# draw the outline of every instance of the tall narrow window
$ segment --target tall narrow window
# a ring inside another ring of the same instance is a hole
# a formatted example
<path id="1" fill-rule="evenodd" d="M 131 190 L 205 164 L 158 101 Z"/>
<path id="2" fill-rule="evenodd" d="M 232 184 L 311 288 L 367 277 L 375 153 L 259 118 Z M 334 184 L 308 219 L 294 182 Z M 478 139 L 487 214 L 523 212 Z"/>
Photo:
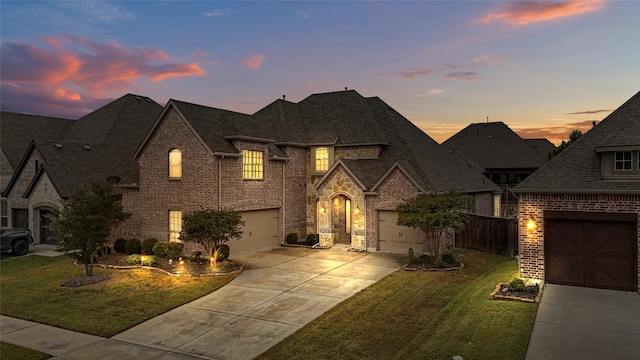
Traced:
<path id="1" fill-rule="evenodd" d="M 623 151 L 625 152 L 615 152 L 615 169 L 616 171 L 620 171 L 631 170 L 632 168 L 632 152 L 628 151 Z"/>
<path id="2" fill-rule="evenodd" d="M 7 202 L 6 200 L 2 200 L 1 202 L 0 200 L 0 226 L 3 227 L 8 227 L 8 211 Z"/>
<path id="3" fill-rule="evenodd" d="M 243 150 L 243 179 L 263 179 L 263 152 L 259 151 Z"/>
<path id="4" fill-rule="evenodd" d="M 319 147 L 321 148 L 316 148 L 315 153 L 315 171 L 318 172 L 323 172 L 328 170 L 329 161 L 328 148 L 324 147 Z"/>
<path id="5" fill-rule="evenodd" d="M 173 149 L 169 151 L 169 178 L 182 178 L 182 160 L 181 151 L 178 149 Z"/>
<path id="6" fill-rule="evenodd" d="M 169 238 L 170 242 L 182 242 L 179 238 L 182 227 L 182 211 L 169 211 Z"/>

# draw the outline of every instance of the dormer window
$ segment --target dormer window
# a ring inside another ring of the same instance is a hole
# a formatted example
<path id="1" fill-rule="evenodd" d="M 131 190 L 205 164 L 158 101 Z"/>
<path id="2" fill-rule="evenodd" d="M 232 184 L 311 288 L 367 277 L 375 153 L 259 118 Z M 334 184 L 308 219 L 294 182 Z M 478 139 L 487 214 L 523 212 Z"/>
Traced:
<path id="1" fill-rule="evenodd" d="M 329 162 L 329 153 L 328 148 L 324 147 L 320 147 L 315 149 L 315 171 L 318 172 L 325 172 L 328 170 Z"/>
<path id="2" fill-rule="evenodd" d="M 620 152 L 615 152 L 615 170 L 618 171 L 628 171 L 632 170 L 632 152 L 630 151 L 618 151 Z"/>
<path id="3" fill-rule="evenodd" d="M 181 151 L 178 149 L 173 149 L 169 151 L 169 178 L 177 179 L 182 177 L 182 162 Z"/>

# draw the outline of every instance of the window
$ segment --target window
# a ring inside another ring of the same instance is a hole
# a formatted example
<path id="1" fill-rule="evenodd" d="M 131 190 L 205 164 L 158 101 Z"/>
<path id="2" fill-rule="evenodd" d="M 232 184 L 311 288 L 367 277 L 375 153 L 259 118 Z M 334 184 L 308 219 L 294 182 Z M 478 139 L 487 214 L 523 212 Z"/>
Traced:
<path id="1" fill-rule="evenodd" d="M 181 151 L 178 149 L 173 149 L 169 151 L 169 178 L 182 178 L 182 162 Z"/>
<path id="2" fill-rule="evenodd" d="M 243 179 L 263 179 L 263 152 L 259 151 L 243 150 Z"/>
<path id="3" fill-rule="evenodd" d="M 622 171 L 631 170 L 632 168 L 632 153 L 629 151 L 625 151 L 623 152 L 615 152 L 615 170 L 618 171 Z"/>
<path id="4" fill-rule="evenodd" d="M 637 154 L 637 161 L 638 159 L 637 166 L 638 164 L 637 170 L 640 171 L 640 151 L 638 151 Z"/>
<path id="5" fill-rule="evenodd" d="M 8 213 L 7 202 L 4 200 L 0 202 L 0 226 L 3 227 L 8 227 Z"/>
<path id="6" fill-rule="evenodd" d="M 12 211 L 12 227 L 17 228 L 29 228 L 28 219 L 28 209 L 13 208 Z"/>
<path id="7" fill-rule="evenodd" d="M 169 211 L 169 242 L 181 242 L 179 238 L 180 237 L 180 233 L 182 229 L 182 211 Z"/>
<path id="8" fill-rule="evenodd" d="M 328 150 L 325 146 L 320 148 L 315 149 L 315 171 L 318 172 L 324 172 L 328 170 L 329 161 Z"/>

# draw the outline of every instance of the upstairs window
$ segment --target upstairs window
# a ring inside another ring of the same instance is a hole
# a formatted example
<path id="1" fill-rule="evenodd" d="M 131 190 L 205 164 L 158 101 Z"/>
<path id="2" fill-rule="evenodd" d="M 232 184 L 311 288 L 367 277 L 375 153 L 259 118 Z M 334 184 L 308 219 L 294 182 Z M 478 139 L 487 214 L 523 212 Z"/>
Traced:
<path id="1" fill-rule="evenodd" d="M 625 151 L 621 152 L 615 152 L 615 170 L 618 171 L 628 171 L 632 169 L 632 152 L 628 151 Z"/>
<path id="2" fill-rule="evenodd" d="M 329 155 L 328 148 L 324 147 L 320 147 L 315 150 L 315 171 L 318 172 L 324 172 L 328 170 L 329 160 Z"/>
<path id="3" fill-rule="evenodd" d="M 182 211 L 169 211 L 169 242 L 181 242 L 181 240 L 179 239 L 182 228 Z"/>
<path id="4" fill-rule="evenodd" d="M 169 151 L 169 178 L 182 178 L 182 162 L 181 151 L 178 149 L 173 149 Z"/>
<path id="5" fill-rule="evenodd" d="M 243 159 L 242 157 L 243 165 L 243 179 L 263 179 L 263 152 L 259 151 L 243 150 Z"/>

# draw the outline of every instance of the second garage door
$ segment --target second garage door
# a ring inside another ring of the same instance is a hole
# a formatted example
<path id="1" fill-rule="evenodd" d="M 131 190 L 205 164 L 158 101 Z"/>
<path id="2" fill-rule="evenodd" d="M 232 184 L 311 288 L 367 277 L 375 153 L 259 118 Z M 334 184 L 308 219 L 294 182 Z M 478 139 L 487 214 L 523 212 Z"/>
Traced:
<path id="1" fill-rule="evenodd" d="M 417 253 L 422 253 L 423 247 L 423 238 L 424 234 L 421 230 L 417 230 L 409 227 L 397 225 L 398 216 L 396 211 L 384 210 L 378 210 L 378 250 L 382 251 L 407 253 L 410 247 Z"/>
<path id="2" fill-rule="evenodd" d="M 635 291 L 637 282 L 637 225 L 636 214 L 622 214 L 546 211 L 544 215 L 545 219 L 544 226 L 545 280 L 550 283 L 618 290 Z"/>
<path id="3" fill-rule="evenodd" d="M 279 227 L 279 222 L 278 209 L 269 209 L 267 210 L 259 210 L 242 212 L 242 218 L 245 223 L 242 229 L 242 237 L 238 240 L 231 240 L 227 242 L 230 248 L 230 254 L 234 255 L 275 246 L 279 243 L 278 231 Z"/>

